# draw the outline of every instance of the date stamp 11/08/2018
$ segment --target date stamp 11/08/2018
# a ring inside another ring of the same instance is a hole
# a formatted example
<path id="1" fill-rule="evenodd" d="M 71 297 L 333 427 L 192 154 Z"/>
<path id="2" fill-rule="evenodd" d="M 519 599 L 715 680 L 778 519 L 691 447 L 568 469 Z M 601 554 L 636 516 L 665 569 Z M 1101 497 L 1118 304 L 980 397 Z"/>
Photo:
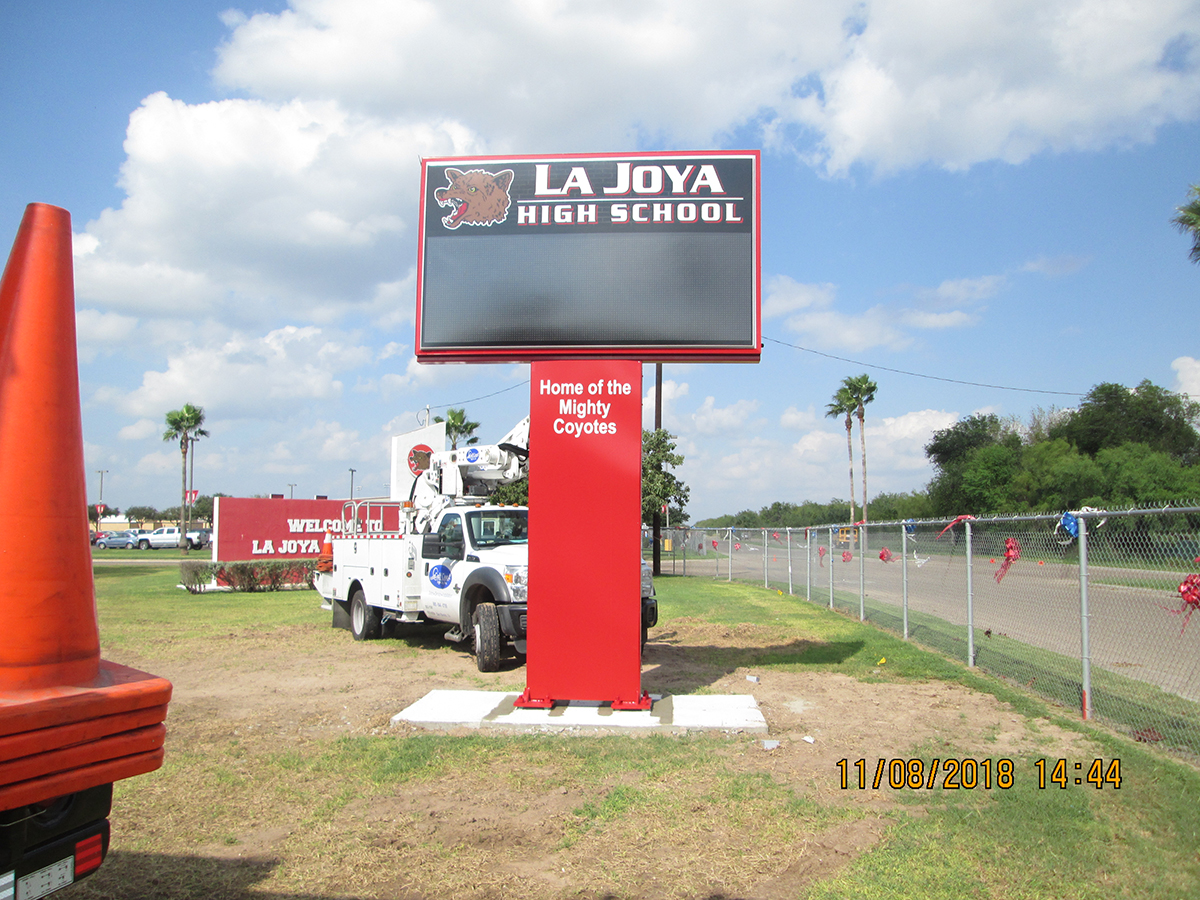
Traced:
<path id="1" fill-rule="evenodd" d="M 1019 776 L 1017 764 L 1011 758 L 949 758 L 945 759 L 897 758 L 877 760 L 873 767 L 866 759 L 852 760 L 844 758 L 836 762 L 842 790 L 914 789 L 972 790 L 1011 789 Z M 1118 790 L 1121 785 L 1121 759 L 1106 760 L 1097 758 L 1087 761 L 1043 758 L 1031 761 L 1038 789 L 1057 788 L 1064 790 L 1071 786 L 1088 786 L 1098 789 L 1108 786 Z"/>

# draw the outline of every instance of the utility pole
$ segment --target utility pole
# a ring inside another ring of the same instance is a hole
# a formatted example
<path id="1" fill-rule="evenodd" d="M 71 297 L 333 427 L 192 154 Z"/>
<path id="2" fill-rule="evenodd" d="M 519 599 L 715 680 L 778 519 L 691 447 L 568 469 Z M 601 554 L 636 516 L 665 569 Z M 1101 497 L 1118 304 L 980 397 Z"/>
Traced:
<path id="1" fill-rule="evenodd" d="M 656 503 L 652 523 L 652 568 L 653 574 L 656 578 L 661 575 L 661 516 L 659 507 Z M 662 363 L 656 363 L 655 416 L 655 427 L 656 431 L 662 428 Z"/>

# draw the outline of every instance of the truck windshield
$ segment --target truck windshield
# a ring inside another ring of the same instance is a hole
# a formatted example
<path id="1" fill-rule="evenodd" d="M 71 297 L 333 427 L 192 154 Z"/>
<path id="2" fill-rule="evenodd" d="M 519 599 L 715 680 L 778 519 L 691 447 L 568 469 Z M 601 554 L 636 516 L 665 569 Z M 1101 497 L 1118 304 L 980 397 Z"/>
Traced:
<path id="1" fill-rule="evenodd" d="M 505 509 L 468 512 L 466 516 L 473 546 L 479 548 L 503 544 L 527 543 L 527 509 Z"/>

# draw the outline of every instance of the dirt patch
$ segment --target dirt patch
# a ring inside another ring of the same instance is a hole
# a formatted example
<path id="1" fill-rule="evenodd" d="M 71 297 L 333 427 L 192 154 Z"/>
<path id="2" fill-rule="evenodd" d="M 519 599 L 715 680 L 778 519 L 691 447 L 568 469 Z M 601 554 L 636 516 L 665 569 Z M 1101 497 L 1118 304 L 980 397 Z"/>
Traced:
<path id="1" fill-rule="evenodd" d="M 117 660 L 167 677 L 176 685 L 168 723 L 168 765 L 157 778 L 129 788 L 128 801 L 114 811 L 113 863 L 79 888 L 82 896 L 166 897 L 317 896 L 429 898 L 448 895 L 478 898 L 637 897 L 784 898 L 833 873 L 882 839 L 897 816 L 920 813 L 884 790 L 842 790 L 837 762 L 902 758 L 916 752 L 995 759 L 1029 753 L 1080 758 L 1090 751 L 1079 736 L 1017 714 L 993 697 L 944 683 L 862 682 L 843 675 L 756 668 L 753 662 L 794 654 L 806 646 L 781 629 L 754 625 L 720 626 L 685 619 L 654 631 L 646 649 L 643 682 L 651 692 L 753 694 L 767 719 L 770 735 L 724 735 L 703 745 L 717 762 L 693 773 L 653 767 L 575 780 L 554 755 L 496 760 L 495 767 L 411 777 L 397 788 L 359 790 L 347 799 L 338 795 L 337 775 L 312 764 L 343 737 L 414 738 L 427 733 L 389 724 L 390 717 L 435 688 L 521 691 L 525 670 L 509 659 L 500 673 L 479 674 L 464 647 L 445 643 L 436 630 L 424 629 L 392 639 L 356 644 L 347 632 L 328 629 L 324 612 L 312 624 L 227 634 L 182 649 L 165 642 L 161 656 Z M 164 889 L 161 878 L 139 895 L 125 879 L 135 862 L 148 872 L 147 850 L 218 866 L 229 891 Z M 556 736 L 553 741 L 596 741 L 589 736 Z M 195 806 L 213 809 L 211 827 Z"/>

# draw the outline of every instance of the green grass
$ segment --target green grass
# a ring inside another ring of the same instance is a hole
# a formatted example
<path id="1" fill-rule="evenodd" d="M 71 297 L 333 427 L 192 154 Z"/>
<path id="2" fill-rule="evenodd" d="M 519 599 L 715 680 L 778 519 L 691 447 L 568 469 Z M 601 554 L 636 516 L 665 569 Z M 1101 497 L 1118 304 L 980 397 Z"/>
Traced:
<path id="1" fill-rule="evenodd" d="M 934 679 L 956 681 L 1008 701 L 1025 714 L 1052 718 L 1057 725 L 1078 731 L 1103 747 L 1107 758 L 1121 758 L 1126 776 L 1120 791 L 1078 787 L 1039 789 L 1032 758 L 1018 759 L 1012 790 L 895 792 L 901 801 L 922 806 L 922 816 L 899 818 L 882 843 L 840 875 L 811 889 L 805 896 L 816 898 L 867 897 L 957 898 L 967 896 L 1046 897 L 1187 897 L 1200 888 L 1200 804 L 1200 773 L 1130 741 L 1052 711 L 1026 693 L 857 620 L 858 597 L 835 595 L 835 605 L 853 610 L 853 618 L 761 587 L 708 580 L 664 577 L 656 581 L 662 620 L 695 615 L 719 623 L 752 622 L 784 625 L 819 643 L 788 660 L 761 660 L 758 665 L 782 670 L 825 669 L 865 678 Z M 1014 655 L 1036 670 L 1078 680 L 1078 662 L 1024 645 Z M 1092 670 L 1098 696 L 1107 690 L 1129 702 L 1153 695 L 1171 696 L 1143 683 Z M 949 623 L 910 614 L 910 629 L 942 634 Z M 1175 697 L 1181 713 L 1195 714 L 1194 705 Z M 889 609 L 867 602 L 872 619 Z M 941 758 L 955 754 L 941 746 Z"/>
<path id="2" fill-rule="evenodd" d="M 139 565 L 134 561 L 127 564 L 93 566 L 98 603 L 98 614 L 102 645 L 152 656 L 163 651 L 167 643 L 185 649 L 190 641 L 252 629 L 261 630 L 313 622 L 313 609 L 321 604 L 320 596 L 312 591 L 260 592 L 252 593 L 217 592 L 190 594 L 177 586 L 180 581 L 178 566 Z"/>
<path id="3" fill-rule="evenodd" d="M 760 847 L 795 845 L 830 827 L 878 815 L 887 823 L 884 838 L 839 872 L 797 891 L 806 898 L 830 898 L 1191 898 L 1200 886 L 1200 773 L 1183 763 L 1056 710 L 1028 692 L 857 619 L 857 596 L 834 598 L 853 606 L 853 617 L 754 585 L 665 576 L 657 580 L 661 631 L 682 617 L 722 625 L 754 624 L 768 629 L 770 647 L 717 649 L 769 671 L 836 673 L 874 682 L 946 681 L 992 694 L 1028 717 L 1079 733 L 1091 752 L 1122 760 L 1122 788 L 1038 789 L 1033 757 L 1018 757 L 1011 790 L 890 790 L 895 806 L 870 808 L 851 802 L 822 803 L 775 776 L 768 765 L 747 771 L 744 754 L 761 751 L 745 736 L 568 737 L 563 735 L 435 734 L 310 740 L 285 746 L 218 735 L 202 746 L 173 749 L 163 770 L 118 785 L 128 855 L 166 850 L 193 866 L 197 845 L 237 843 L 252 823 L 266 821 L 291 828 L 282 865 L 261 887 L 271 895 L 320 896 L 312 884 L 339 883 L 321 866 L 345 864 L 347 876 L 389 862 L 373 841 L 404 830 L 407 812 L 373 830 L 358 811 L 377 800 L 434 788 L 495 796 L 512 805 L 570 792 L 553 852 L 582 873 L 571 891 L 650 896 L 645 875 L 618 852 L 648 842 L 684 863 L 671 877 L 695 896 L 742 896 L 749 888 L 716 893 L 703 881 L 689 882 L 716 845 L 729 850 L 728 872 Z M 215 638 L 313 622 L 314 592 L 190 595 L 178 589 L 175 568 L 131 565 L 95 568 L 102 641 L 161 655 L 181 646 L 216 648 Z M 444 846 L 418 832 L 405 832 L 414 878 L 438 868 L 447 895 L 474 896 L 471 869 L 461 858 L 477 849 Z M 176 871 L 137 894 L 110 881 L 126 872 L 119 861 L 79 886 L 80 896 L 159 896 Z M 173 891 L 169 896 L 230 898 L 244 894 L 212 884 Z M 925 758 L 967 755 L 954 747 L 912 746 L 907 755 Z M 649 854 L 644 865 L 665 872 L 671 861 Z M 1059 660 L 1029 657 L 1044 670 L 1056 669 Z"/>
<path id="4" fill-rule="evenodd" d="M 1093 711 L 1127 734 L 1151 727 L 1161 735 L 1163 746 L 1190 758 L 1200 758 L 1200 705 L 1146 682 L 1095 666 L 1091 668 Z M 975 667 L 1031 690 L 1070 710 L 1081 709 L 1082 675 L 1080 659 L 1036 647 L 998 633 L 987 636 L 977 627 L 974 634 Z M 958 660 L 967 660 L 967 630 L 941 618 L 909 609 L 909 636 L 913 641 Z M 867 622 L 898 635 L 904 634 L 902 609 L 867 597 L 864 604 Z M 834 591 L 834 608 L 857 619 L 859 612 L 858 593 Z M 828 606 L 828 588 L 813 590 L 813 605 Z"/>

